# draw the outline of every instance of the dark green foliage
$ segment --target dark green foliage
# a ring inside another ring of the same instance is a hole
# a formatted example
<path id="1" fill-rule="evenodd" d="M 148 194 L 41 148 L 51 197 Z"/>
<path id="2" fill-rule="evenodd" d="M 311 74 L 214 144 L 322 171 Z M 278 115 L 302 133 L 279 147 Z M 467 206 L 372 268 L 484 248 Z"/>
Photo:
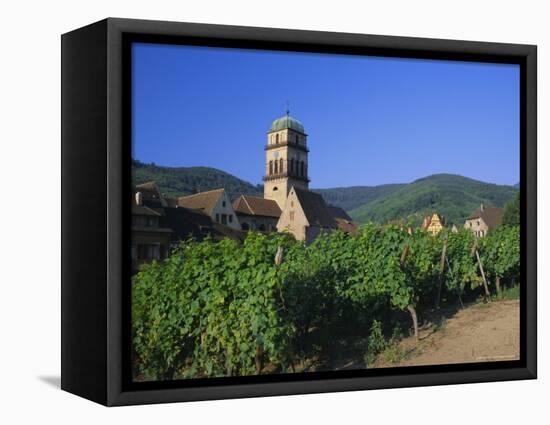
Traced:
<path id="1" fill-rule="evenodd" d="M 516 226 L 520 224 L 520 193 L 518 192 L 513 200 L 507 203 L 504 208 L 503 216 L 502 220 L 504 225 Z"/>
<path id="2" fill-rule="evenodd" d="M 503 278 L 518 276 L 520 264 L 520 240 L 519 227 L 503 225 L 489 232 L 487 237 L 483 238 L 480 243 L 481 256 L 486 274 L 490 279 Z"/>
<path id="3" fill-rule="evenodd" d="M 460 295 L 467 289 L 473 289 L 479 287 L 482 283 L 473 249 L 476 239 L 471 231 L 462 228 L 456 233 L 448 232 L 447 259 L 445 270 L 445 280 L 447 289 Z"/>
<path id="4" fill-rule="evenodd" d="M 517 189 L 511 186 L 503 186 L 485 183 L 457 175 L 445 174 L 439 174 L 417 180 L 394 191 L 386 196 L 374 200 L 349 212 L 352 218 L 360 223 L 371 221 L 382 223 L 405 217 L 412 219 L 414 225 L 419 225 L 424 216 L 437 212 L 443 215 L 449 224 L 461 225 L 464 221 L 481 203 L 494 206 L 501 207 L 516 195 Z"/>
<path id="5" fill-rule="evenodd" d="M 380 353 L 385 350 L 388 344 L 384 336 L 381 322 L 375 319 L 372 323 L 368 339 L 368 352 L 366 361 L 367 365 L 373 363 L 376 357 Z"/>
<path id="6" fill-rule="evenodd" d="M 174 197 L 189 195 L 199 192 L 222 188 L 225 188 L 232 200 L 241 194 L 259 196 L 263 196 L 263 187 L 259 185 L 255 186 L 232 175 L 223 171 L 208 167 L 170 167 L 158 166 L 154 164 L 145 164 L 138 161 L 133 161 L 132 168 L 134 184 L 139 184 L 155 180 L 162 193 Z"/>

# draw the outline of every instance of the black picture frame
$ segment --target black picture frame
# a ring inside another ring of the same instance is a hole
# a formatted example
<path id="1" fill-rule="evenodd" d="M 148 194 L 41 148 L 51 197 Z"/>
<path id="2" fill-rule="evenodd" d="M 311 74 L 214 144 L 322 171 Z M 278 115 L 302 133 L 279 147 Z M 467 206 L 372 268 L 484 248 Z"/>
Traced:
<path id="1" fill-rule="evenodd" d="M 527 379 L 535 379 L 537 375 L 537 181 L 537 46 L 525 45 L 384 36 L 229 26 L 109 18 L 62 35 L 62 362 L 61 388 L 107 406 L 310 393 Z M 134 41 L 294 51 L 508 63 L 520 64 L 520 134 L 521 273 L 520 304 L 520 360 L 489 363 L 408 367 L 379 370 L 347 371 L 268 376 L 145 383 L 132 383 L 129 378 L 130 362 L 129 246 L 130 144 L 130 44 Z"/>

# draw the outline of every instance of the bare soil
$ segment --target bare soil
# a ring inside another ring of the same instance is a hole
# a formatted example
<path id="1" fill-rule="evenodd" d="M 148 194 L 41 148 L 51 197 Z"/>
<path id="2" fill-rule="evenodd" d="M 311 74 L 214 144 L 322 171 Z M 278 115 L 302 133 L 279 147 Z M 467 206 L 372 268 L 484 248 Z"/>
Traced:
<path id="1" fill-rule="evenodd" d="M 402 340 L 394 347 L 381 354 L 373 367 L 384 367 L 430 365 L 492 361 L 519 360 L 519 300 L 492 301 L 493 302 L 486 304 L 476 304 L 459 311 L 451 317 L 443 321 L 440 325 L 421 330 L 419 342 L 415 341 L 414 337 L 409 337 Z"/>

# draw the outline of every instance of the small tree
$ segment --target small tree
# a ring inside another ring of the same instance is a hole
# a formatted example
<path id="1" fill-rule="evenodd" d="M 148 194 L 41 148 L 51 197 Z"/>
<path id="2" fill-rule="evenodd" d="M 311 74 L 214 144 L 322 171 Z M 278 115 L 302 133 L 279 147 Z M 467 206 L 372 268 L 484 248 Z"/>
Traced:
<path id="1" fill-rule="evenodd" d="M 504 208 L 503 217 L 503 225 L 516 226 L 520 224 L 520 193 L 518 192 L 513 200 L 506 204 Z"/>

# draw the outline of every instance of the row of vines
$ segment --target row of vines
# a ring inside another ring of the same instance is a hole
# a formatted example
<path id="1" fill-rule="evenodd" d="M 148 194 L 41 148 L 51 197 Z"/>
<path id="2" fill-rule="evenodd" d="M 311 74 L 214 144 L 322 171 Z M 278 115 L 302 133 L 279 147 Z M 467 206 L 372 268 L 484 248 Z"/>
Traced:
<path id="1" fill-rule="evenodd" d="M 329 346 L 352 327 L 359 336 L 368 337 L 373 320 L 401 314 L 414 334 L 425 313 L 448 303 L 462 303 L 464 297 L 479 294 L 488 298 L 506 284 L 519 278 L 519 228 L 511 226 L 501 226 L 484 238 L 476 239 L 470 231 L 445 232 L 432 236 L 421 230 L 408 232 L 396 227 L 370 224 L 362 227 L 357 236 L 337 232 L 322 234 L 310 246 L 279 233 L 267 235 L 250 232 L 243 244 L 227 239 L 222 242 L 185 240 L 166 260 L 146 265 L 132 279 L 132 328 L 134 375 L 147 380 L 231 376 L 295 371 L 298 364 L 320 352 L 330 352 Z M 313 333 L 318 339 L 311 343 Z"/>

